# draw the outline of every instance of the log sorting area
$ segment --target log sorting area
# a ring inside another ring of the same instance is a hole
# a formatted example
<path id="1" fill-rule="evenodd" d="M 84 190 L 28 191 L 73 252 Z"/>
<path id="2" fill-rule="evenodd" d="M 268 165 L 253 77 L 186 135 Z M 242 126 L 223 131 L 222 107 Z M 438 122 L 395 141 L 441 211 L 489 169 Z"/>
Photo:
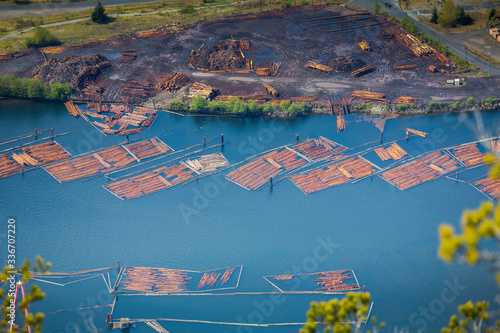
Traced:
<path id="1" fill-rule="evenodd" d="M 81 116 L 98 130 L 105 135 L 110 134 L 126 135 L 140 133 L 143 129 L 151 127 L 157 116 L 157 110 L 138 106 L 133 108 L 129 105 L 125 104 L 112 104 L 110 105 L 98 103 L 87 103 L 87 111 L 82 110 L 80 106 L 76 105 L 72 102 L 66 102 L 65 106 L 70 114 L 76 117 Z M 97 120 L 89 120 L 90 117 Z"/>
<path id="2" fill-rule="evenodd" d="M 54 141 L 50 141 L 48 142 L 42 143 L 21 148 L 10 154 L 0 154 L 0 178 L 6 178 L 22 171 L 26 168 L 42 166 L 51 163 L 67 159 L 72 156 L 60 145 Z"/>
<path id="3" fill-rule="evenodd" d="M 396 161 L 402 159 L 405 155 L 409 154 L 396 143 L 395 143 L 388 147 L 389 148 L 380 147 L 375 149 L 375 153 L 380 157 L 382 161 L 386 161 L 392 159 Z"/>
<path id="4" fill-rule="evenodd" d="M 74 158 L 66 161 L 48 166 L 43 169 L 60 182 L 66 182 L 78 179 L 82 179 L 99 174 L 103 174 L 120 169 L 133 163 L 142 161 L 141 160 L 168 153 L 174 150 L 157 138 L 141 141 L 124 145 L 116 145 L 88 155 Z"/>
<path id="5" fill-rule="evenodd" d="M 289 177 L 292 182 L 306 195 L 312 193 L 335 186 L 351 182 L 352 181 L 366 176 L 372 174 L 375 170 L 373 166 L 363 158 L 357 157 L 347 157 L 343 154 L 338 156 L 338 158 L 344 158 L 343 160 L 322 166 L 317 169 L 308 171 L 295 175 Z"/>
<path id="6" fill-rule="evenodd" d="M 492 179 L 490 175 L 487 175 L 482 177 L 478 180 L 470 182 L 473 186 L 475 188 L 490 198 L 494 200 L 496 200 L 500 199 L 500 179 Z"/>
<path id="7" fill-rule="evenodd" d="M 139 197 L 176 186 L 187 182 L 194 179 L 197 175 L 210 174 L 219 171 L 221 168 L 229 166 L 227 159 L 220 153 L 214 153 L 178 162 L 168 166 L 164 166 L 143 174 L 136 176 L 113 182 L 102 187 L 121 199 L 131 199 Z"/>
<path id="8" fill-rule="evenodd" d="M 267 182 L 272 178 L 286 171 L 289 171 L 305 165 L 309 162 L 297 153 L 286 147 L 271 152 L 252 161 L 229 173 L 225 178 L 248 190 L 256 190 Z"/>
<path id="9" fill-rule="evenodd" d="M 117 282 L 114 289 L 121 295 L 138 295 L 143 294 L 154 295 L 162 295 L 180 293 L 197 293 L 221 290 L 235 289 L 238 287 L 242 272 L 243 266 L 234 266 L 203 271 L 182 270 L 161 268 L 139 267 L 126 266 L 122 270 L 117 278 Z"/>
<path id="10" fill-rule="evenodd" d="M 294 279 L 301 279 L 304 283 L 302 284 L 303 292 L 335 293 L 351 291 L 360 289 L 359 283 L 352 269 L 344 270 L 321 272 L 306 274 L 274 275 L 262 277 L 281 292 L 290 292 L 295 283 L 290 282 Z M 311 286 L 311 290 L 306 290 L 307 286 Z M 314 277 L 314 281 L 310 281 L 313 279 Z"/>
<path id="11" fill-rule="evenodd" d="M 459 163 L 451 156 L 441 151 L 435 151 L 389 170 L 382 173 L 381 176 L 384 180 L 397 187 L 401 190 L 405 190 L 423 183 L 429 181 L 436 179 L 445 175 L 459 167 Z"/>
<path id="12" fill-rule="evenodd" d="M 457 148 L 453 149 L 453 153 L 457 160 L 459 160 L 463 164 L 468 167 L 478 165 L 484 163 L 484 155 L 480 151 L 476 142 L 471 144 L 467 144 Z"/>

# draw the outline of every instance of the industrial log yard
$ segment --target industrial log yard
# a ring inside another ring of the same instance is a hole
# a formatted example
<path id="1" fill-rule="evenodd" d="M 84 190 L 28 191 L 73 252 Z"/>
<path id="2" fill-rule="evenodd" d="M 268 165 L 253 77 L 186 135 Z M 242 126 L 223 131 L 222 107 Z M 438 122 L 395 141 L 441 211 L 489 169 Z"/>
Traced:
<path id="1" fill-rule="evenodd" d="M 227 100 L 233 98 L 258 102 L 303 102 L 313 109 L 341 113 L 353 105 L 370 102 L 384 106 L 390 104 L 425 104 L 432 100 L 455 101 L 470 97 L 483 98 L 495 95 L 495 85 L 487 83 L 494 78 L 470 78 L 467 85 L 456 89 L 445 86 L 450 62 L 447 57 L 402 29 L 386 17 L 343 5 L 322 5 L 311 7 L 299 7 L 214 19 L 189 25 L 172 24 L 155 29 L 83 44 L 44 48 L 42 52 L 31 51 L 21 57 L 7 57 L 0 64 L 0 69 L 7 73 L 38 78 L 47 83 L 71 82 L 75 100 L 93 103 L 118 103 L 167 108 L 172 99 L 190 98 L 200 95 L 210 100 Z M 429 72 L 429 67 L 437 68 L 437 73 Z M 151 114 L 141 114 L 153 121 Z"/>

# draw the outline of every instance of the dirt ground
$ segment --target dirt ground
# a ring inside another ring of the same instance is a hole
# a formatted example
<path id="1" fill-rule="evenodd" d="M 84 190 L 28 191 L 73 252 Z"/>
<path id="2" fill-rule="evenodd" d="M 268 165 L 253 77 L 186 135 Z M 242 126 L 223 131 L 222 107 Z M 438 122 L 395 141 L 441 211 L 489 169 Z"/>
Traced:
<path id="1" fill-rule="evenodd" d="M 446 67 L 433 56 L 417 57 L 397 37 L 387 39 L 387 35 L 397 36 L 401 31 L 397 26 L 371 14 L 352 16 L 360 13 L 337 5 L 330 5 L 325 7 L 295 8 L 264 13 L 250 17 L 225 18 L 210 22 L 201 22 L 180 34 L 159 34 L 142 38 L 124 36 L 112 38 L 104 43 L 68 50 L 58 54 L 47 54 L 47 58 L 60 58 L 72 55 L 81 56 L 99 54 L 110 60 L 113 66 L 104 70 L 95 83 L 107 88 L 102 98 L 106 101 L 126 101 L 120 94 L 121 89 L 132 80 L 156 84 L 168 74 L 174 72 L 184 72 L 193 80 L 219 89 L 223 95 L 251 95 L 265 92 L 263 83 L 271 84 L 280 94 L 280 98 L 315 96 L 323 100 L 349 98 L 353 90 L 358 89 L 386 93 L 387 97 L 408 96 L 419 98 L 423 103 L 431 100 L 452 101 L 473 97 L 477 99 L 498 96 L 499 81 L 494 78 L 469 78 L 466 87 L 447 87 L 444 83 L 449 76 L 441 73 L 431 73 L 428 69 L 430 65 L 445 69 Z M 282 63 L 277 76 L 270 77 L 251 74 L 221 73 L 205 73 L 190 68 L 187 62 L 192 50 L 198 50 L 202 44 L 206 47 L 229 39 L 250 41 L 250 50 L 245 52 L 245 56 L 253 61 L 254 67 L 267 67 L 273 61 Z M 310 60 L 325 65 L 333 59 L 342 56 L 350 56 L 376 68 L 373 72 L 357 78 L 351 78 L 348 71 L 328 74 L 304 67 Z M 0 73 L 28 76 L 32 68 L 43 63 L 44 59 L 40 52 L 32 52 L 25 56 L 0 64 Z M 173 93 L 160 93 L 146 104 L 151 105 L 154 100 L 157 107 L 165 106 L 171 97 L 185 95 L 187 88 Z M 137 58 L 131 63 L 119 63 L 121 56 L 126 50 L 136 50 Z M 415 64 L 417 69 L 402 71 L 393 70 L 393 66 Z M 366 39 L 371 47 L 371 52 L 361 50 L 358 43 Z M 146 100 L 132 100 L 145 104 Z"/>

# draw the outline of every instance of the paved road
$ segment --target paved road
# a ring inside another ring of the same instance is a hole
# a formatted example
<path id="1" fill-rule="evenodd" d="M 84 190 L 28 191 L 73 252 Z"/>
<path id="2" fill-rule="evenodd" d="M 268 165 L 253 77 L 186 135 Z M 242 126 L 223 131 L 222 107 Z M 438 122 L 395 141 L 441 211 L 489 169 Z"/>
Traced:
<path id="1" fill-rule="evenodd" d="M 98 1 L 81 1 L 83 2 L 59 3 L 28 4 L 22 5 L 4 5 L 0 6 L 0 17 L 35 17 L 44 16 L 52 12 L 57 11 L 57 14 L 62 14 L 88 10 L 95 7 Z M 154 2 L 159 0 L 103 0 L 102 2 L 104 6 L 119 6 L 128 4 L 141 3 Z"/>
<path id="2" fill-rule="evenodd" d="M 170 9 L 172 10 L 167 10 L 151 12 L 143 13 L 135 13 L 117 14 L 113 14 L 112 17 L 118 17 L 116 16 L 122 17 L 142 15 L 149 15 L 161 13 L 165 13 L 178 11 L 181 9 Z M 75 19 L 48 24 L 40 25 L 43 27 L 47 27 L 58 26 L 73 23 L 89 20 L 90 16 L 85 18 Z M 34 26 L 26 29 L 16 32 L 0 37 L 0 41 L 21 34 L 23 34 L 34 29 Z M 219 7 L 228 6 L 236 4 L 236 2 L 232 2 L 234 3 L 216 5 L 210 6 L 199 7 L 195 7 L 196 10 Z M 246 1 L 242 1 L 238 2 L 241 3 L 252 0 L 247 0 Z M 134 0 L 129 0 L 132 1 Z"/>
<path id="3" fill-rule="evenodd" d="M 466 57 L 466 51 L 460 44 L 450 39 L 450 37 L 445 34 L 435 32 L 419 22 L 418 20 L 416 11 L 409 11 L 408 13 L 410 18 L 416 23 L 419 29 L 435 39 L 439 39 L 454 53 L 465 59 Z M 397 1 L 391 0 L 384 1 L 380 0 L 380 3 L 387 2 L 393 3 L 391 8 L 382 7 L 389 14 L 401 19 L 406 16 L 406 13 L 397 7 Z M 486 73 L 488 73 L 488 62 L 481 59 L 469 53 L 467 53 L 468 60 L 474 63 Z M 377 1 L 375 0 L 352 0 L 351 4 L 357 7 L 367 9 L 372 9 Z M 496 75 L 500 74 L 500 67 L 492 65 L 490 67 L 490 72 L 492 75 Z"/>

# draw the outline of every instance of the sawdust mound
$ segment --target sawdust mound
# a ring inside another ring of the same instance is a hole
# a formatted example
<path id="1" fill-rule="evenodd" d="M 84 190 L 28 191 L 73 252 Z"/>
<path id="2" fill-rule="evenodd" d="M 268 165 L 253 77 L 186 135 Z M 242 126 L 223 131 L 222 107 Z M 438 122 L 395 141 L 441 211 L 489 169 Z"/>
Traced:
<path id="1" fill-rule="evenodd" d="M 53 58 L 41 65 L 35 67 L 30 73 L 33 77 L 38 78 L 48 84 L 69 82 L 73 87 L 80 88 L 84 88 L 86 84 L 95 80 L 101 73 L 103 69 L 111 66 L 110 61 L 104 56 L 97 54 L 98 55 L 82 56 L 71 56 L 58 59 Z"/>
<path id="2" fill-rule="evenodd" d="M 327 63 L 327 67 L 328 66 L 339 72 L 349 72 L 354 71 L 363 67 L 367 65 L 366 64 L 363 60 L 359 59 L 356 59 L 350 56 L 341 56 L 331 60 Z"/>
<path id="3" fill-rule="evenodd" d="M 191 55 L 188 60 L 188 61 L 194 68 L 212 70 L 233 70 L 245 68 L 246 61 L 241 54 L 241 43 L 238 41 L 225 41 L 207 47 L 203 47 L 197 51 L 192 51 Z"/>

